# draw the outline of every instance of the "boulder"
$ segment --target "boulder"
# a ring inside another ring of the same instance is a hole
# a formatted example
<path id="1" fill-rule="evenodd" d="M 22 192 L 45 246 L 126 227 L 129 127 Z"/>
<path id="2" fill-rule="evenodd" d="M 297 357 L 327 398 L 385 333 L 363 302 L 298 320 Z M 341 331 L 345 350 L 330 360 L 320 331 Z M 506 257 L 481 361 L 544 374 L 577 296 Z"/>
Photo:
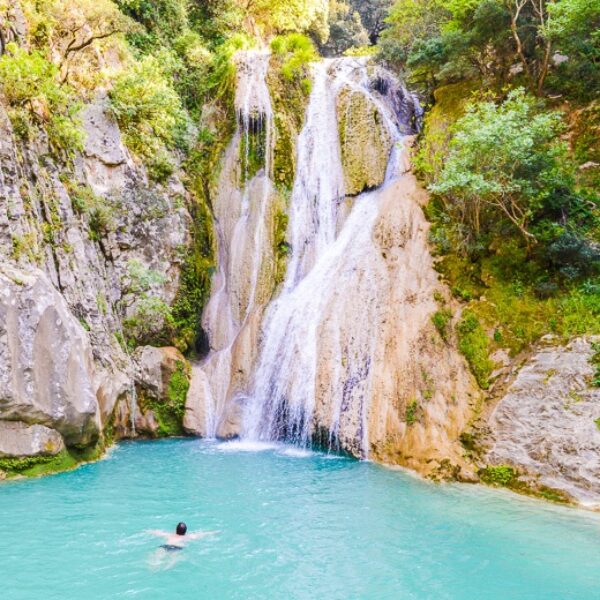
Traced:
<path id="1" fill-rule="evenodd" d="M 20 421 L 0 421 L 0 457 L 24 457 L 46 455 L 44 456 L 55 455 L 64 449 L 64 442 L 62 437 L 58 432 L 43 425 L 29 425 Z"/>
<path id="2" fill-rule="evenodd" d="M 136 368 L 137 409 L 135 416 L 135 429 L 137 434 L 148 435 L 152 437 L 171 434 L 179 434 L 183 433 L 182 425 L 185 400 L 189 385 L 189 364 L 180 351 L 173 347 L 160 347 L 144 346 L 136 349 L 133 358 Z"/>
<path id="3" fill-rule="evenodd" d="M 89 445 L 98 438 L 100 427 L 99 409 L 95 391 L 93 358 L 89 339 L 83 327 L 69 310 L 63 296 L 53 287 L 45 274 L 37 269 L 26 271 L 18 270 L 3 264 L 0 271 L 0 419 L 16 420 L 31 424 L 44 425 L 58 431 L 69 445 Z"/>
<path id="4" fill-rule="evenodd" d="M 535 477 L 538 484 L 559 490 L 580 503 L 594 507 L 600 506 L 600 430 L 598 425 L 600 398 L 600 388 L 590 385 L 595 371 L 590 361 L 593 354 L 592 339 L 575 338 L 567 346 L 550 345 L 543 339 L 539 348 L 527 361 L 490 415 L 488 422 L 491 432 L 490 448 L 486 460 L 493 465 L 510 464 L 526 475 Z"/>
<path id="5" fill-rule="evenodd" d="M 339 122 L 340 145 L 344 175 L 345 190 L 347 195 L 356 195 L 364 190 L 376 187 L 383 183 L 393 142 L 385 122 L 385 117 L 369 96 L 361 90 L 345 88 L 339 94 L 337 100 L 337 111 Z"/>

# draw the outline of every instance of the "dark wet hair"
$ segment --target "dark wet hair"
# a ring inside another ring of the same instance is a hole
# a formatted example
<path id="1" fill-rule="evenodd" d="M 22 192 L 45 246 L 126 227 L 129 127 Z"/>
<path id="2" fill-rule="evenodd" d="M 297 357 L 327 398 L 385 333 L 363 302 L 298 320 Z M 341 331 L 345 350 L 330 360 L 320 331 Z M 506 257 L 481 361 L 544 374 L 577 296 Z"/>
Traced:
<path id="1" fill-rule="evenodd" d="M 177 525 L 176 530 L 176 534 L 184 536 L 187 530 L 187 525 L 183 522 L 179 522 Z"/>

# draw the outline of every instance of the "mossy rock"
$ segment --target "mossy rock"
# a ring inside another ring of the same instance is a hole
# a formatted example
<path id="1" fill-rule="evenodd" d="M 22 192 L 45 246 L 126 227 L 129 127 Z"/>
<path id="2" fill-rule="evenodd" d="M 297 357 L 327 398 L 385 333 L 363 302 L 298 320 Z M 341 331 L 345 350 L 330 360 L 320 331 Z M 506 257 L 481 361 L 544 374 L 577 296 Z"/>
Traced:
<path id="1" fill-rule="evenodd" d="M 95 445 L 90 447 L 81 449 L 72 447 L 67 448 L 55 455 L 44 455 L 25 457 L 0 458 L 0 472 L 3 472 L 7 478 L 11 478 L 20 476 L 33 477 L 45 475 L 74 469 L 81 464 L 98 460 L 103 454 L 107 446 L 103 440 Z"/>
<path id="2" fill-rule="evenodd" d="M 364 93 L 345 88 L 338 94 L 337 109 L 342 163 L 344 174 L 346 195 L 356 195 L 365 190 L 375 188 L 383 183 L 392 146 L 392 139 L 381 114 L 370 98 Z"/>
<path id="3" fill-rule="evenodd" d="M 414 166 L 417 174 L 429 182 L 441 171 L 451 136 L 451 126 L 464 114 L 466 106 L 473 97 L 474 92 L 481 89 L 481 82 L 476 81 L 464 81 L 444 86 L 437 89 L 434 94 L 434 104 L 427 112 L 425 117 L 422 131 L 420 135 L 419 150 L 414 159 Z"/>
<path id="4" fill-rule="evenodd" d="M 164 437 L 184 435 L 183 423 L 187 394 L 190 384 L 190 364 L 182 358 L 174 361 L 174 368 L 169 364 L 164 364 L 162 369 L 163 375 L 163 383 L 160 390 L 140 389 L 138 397 L 138 406 L 146 417 L 150 411 L 157 424 L 156 430 L 144 432 L 155 437 Z"/>
<path id="5" fill-rule="evenodd" d="M 288 190 L 292 188 L 295 176 L 296 156 L 296 142 L 303 125 L 311 87 L 306 84 L 309 69 L 305 66 L 291 77 L 286 77 L 282 72 L 284 62 L 281 57 L 273 56 L 271 62 L 267 80 L 273 106 L 275 128 L 273 176 L 275 184 Z"/>

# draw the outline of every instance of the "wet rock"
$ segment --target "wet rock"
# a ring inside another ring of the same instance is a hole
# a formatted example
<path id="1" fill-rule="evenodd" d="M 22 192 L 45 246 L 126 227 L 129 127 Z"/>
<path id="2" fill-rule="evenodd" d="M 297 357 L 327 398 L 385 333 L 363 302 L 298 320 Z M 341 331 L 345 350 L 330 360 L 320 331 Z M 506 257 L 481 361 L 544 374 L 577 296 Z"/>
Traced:
<path id="1" fill-rule="evenodd" d="M 492 464 L 509 464 L 534 477 L 542 485 L 562 491 L 584 505 L 600 506 L 600 431 L 596 422 L 600 415 L 600 389 L 590 386 L 594 370 L 589 361 L 593 353 L 590 338 L 575 338 L 566 346 L 548 345 L 553 340 L 543 339 L 538 350 L 519 371 L 514 381 L 491 414 L 488 423 L 491 430 L 491 446 L 486 459 Z"/>
<path id="2" fill-rule="evenodd" d="M 0 457 L 18 457 L 47 455 L 56 455 L 64 449 L 64 442 L 62 436 L 56 431 L 42 425 L 29 425 L 20 421 L 4 421 L 0 420 Z"/>

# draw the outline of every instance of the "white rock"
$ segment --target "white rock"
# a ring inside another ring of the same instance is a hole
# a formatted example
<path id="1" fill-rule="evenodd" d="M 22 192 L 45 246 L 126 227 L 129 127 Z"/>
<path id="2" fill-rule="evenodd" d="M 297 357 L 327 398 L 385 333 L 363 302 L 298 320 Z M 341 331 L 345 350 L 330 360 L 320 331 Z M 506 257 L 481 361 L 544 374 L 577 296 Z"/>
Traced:
<path id="1" fill-rule="evenodd" d="M 45 425 L 59 431 L 69 444 L 90 444 L 97 438 L 100 426 L 99 409 L 93 382 L 94 370 L 91 346 L 85 330 L 70 312 L 64 299 L 49 282 L 47 276 L 37 269 L 25 272 L 2 265 L 0 272 L 0 419 L 18 420 Z"/>
<path id="2" fill-rule="evenodd" d="M 0 457 L 15 457 L 49 455 L 55 455 L 64 449 L 64 442 L 62 436 L 56 431 L 42 425 L 31 425 L 18 421 L 0 421 Z"/>

